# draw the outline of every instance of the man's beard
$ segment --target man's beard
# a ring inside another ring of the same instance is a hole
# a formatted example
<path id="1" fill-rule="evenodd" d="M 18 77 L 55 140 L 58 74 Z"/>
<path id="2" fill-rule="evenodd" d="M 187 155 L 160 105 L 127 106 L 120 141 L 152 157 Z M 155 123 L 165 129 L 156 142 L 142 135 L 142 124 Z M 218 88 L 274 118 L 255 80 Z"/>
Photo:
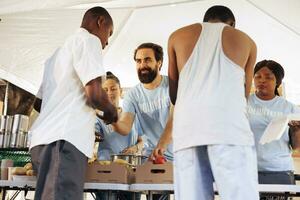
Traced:
<path id="1" fill-rule="evenodd" d="M 157 74 L 157 67 L 153 70 L 149 67 L 145 67 L 147 68 L 139 69 L 138 72 L 138 76 L 141 83 L 146 83 L 144 84 L 150 83 L 156 78 Z M 142 73 L 142 71 L 146 71 L 145 70 L 149 72 L 147 73 Z"/>

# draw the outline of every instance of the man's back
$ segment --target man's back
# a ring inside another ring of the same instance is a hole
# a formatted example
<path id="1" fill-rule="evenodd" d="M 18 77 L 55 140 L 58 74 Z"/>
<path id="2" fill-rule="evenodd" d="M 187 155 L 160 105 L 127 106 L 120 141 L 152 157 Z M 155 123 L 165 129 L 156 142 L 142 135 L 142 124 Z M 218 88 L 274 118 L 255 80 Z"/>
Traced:
<path id="1" fill-rule="evenodd" d="M 31 130 L 32 135 L 31 146 L 35 146 L 43 144 L 48 144 L 57 140 L 66 140 L 78 148 L 82 152 L 88 156 L 92 156 L 94 139 L 94 126 L 95 114 L 94 110 L 86 104 L 87 100 L 84 91 L 84 86 L 88 82 L 87 78 L 94 77 L 98 77 L 105 74 L 102 64 L 101 48 L 98 39 L 83 28 L 79 28 L 73 35 L 68 38 L 62 47 L 58 49 L 45 65 L 45 70 L 43 80 L 40 91 L 40 96 L 43 100 L 41 113 L 35 122 Z M 99 54 L 95 56 L 86 63 L 83 55 L 89 53 L 91 49 L 98 50 Z M 82 131 L 85 131 L 84 138 L 82 135 Z"/>
<path id="2" fill-rule="evenodd" d="M 251 64 L 255 62 L 256 56 L 256 46 L 252 39 L 249 36 L 242 32 L 229 26 L 226 26 L 223 31 L 222 36 L 222 42 L 223 50 L 226 56 L 235 63 L 245 70 L 246 74 L 246 97 L 249 94 L 251 85 L 252 77 L 252 72 L 253 70 Z M 202 25 L 198 23 L 181 28 L 177 30 L 170 36 L 169 43 L 169 49 L 168 49 L 170 57 L 174 56 L 176 61 L 177 69 L 179 73 L 180 73 L 187 61 L 191 55 L 197 42 L 201 36 L 202 29 Z"/>
<path id="3" fill-rule="evenodd" d="M 224 200 L 241 199 L 258 200 L 256 157 L 254 147 L 254 140 L 246 114 L 246 97 L 251 86 L 252 71 L 256 56 L 256 50 L 254 42 L 245 34 L 232 28 L 235 24 L 235 17 L 230 9 L 221 5 L 216 5 L 209 8 L 204 15 L 202 24 L 194 24 L 174 32 L 171 36 L 168 44 L 170 97 L 174 107 L 173 125 L 172 134 L 174 150 L 175 199 L 214 199 L 213 182 L 217 185 L 220 198 Z M 245 92 L 245 78 L 247 90 Z M 187 178 L 193 175 L 193 179 Z M 242 184 L 236 182 L 244 182 Z"/>
<path id="4" fill-rule="evenodd" d="M 177 150 L 192 146 L 212 144 L 238 144 L 251 145 L 253 142 L 249 125 L 244 112 L 246 105 L 244 86 L 245 71 L 253 72 L 247 69 L 249 60 L 252 42 L 248 36 L 241 32 L 228 27 L 223 23 L 204 23 L 203 25 L 195 24 L 177 31 L 171 36 L 169 43 L 169 55 L 176 57 L 177 68 L 179 76 L 177 99 L 174 112 L 174 145 Z M 181 144 L 175 142 L 175 137 Z M 188 126 L 188 133 L 183 134 L 182 132 L 186 132 Z M 196 131 L 200 133 L 195 134 Z"/>
<path id="5" fill-rule="evenodd" d="M 251 38 L 244 33 L 240 31 L 229 26 L 226 26 L 223 31 L 222 36 L 223 49 L 225 54 L 233 61 L 237 64 L 243 68 L 245 68 L 248 59 L 253 45 L 255 45 Z M 197 24 L 193 24 L 182 28 L 177 30 L 171 35 L 170 40 L 174 46 L 172 47 L 176 53 L 177 63 L 177 67 L 179 72 L 181 71 L 189 57 L 190 57 L 193 50 L 200 36 L 201 38 L 202 25 L 198 23 Z"/>

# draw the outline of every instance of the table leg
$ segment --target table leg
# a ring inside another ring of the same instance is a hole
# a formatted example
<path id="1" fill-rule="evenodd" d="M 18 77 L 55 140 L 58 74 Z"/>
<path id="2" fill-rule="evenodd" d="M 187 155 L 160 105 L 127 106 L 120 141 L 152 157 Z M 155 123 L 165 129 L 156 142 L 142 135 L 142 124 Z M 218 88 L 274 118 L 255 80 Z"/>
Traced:
<path id="1" fill-rule="evenodd" d="M 153 200 L 153 192 L 151 191 L 149 191 L 149 200 Z"/>
<path id="2" fill-rule="evenodd" d="M 6 189 L 4 188 L 2 188 L 2 199 L 5 200 L 6 194 Z"/>
<path id="3" fill-rule="evenodd" d="M 11 200 L 17 199 L 15 198 L 20 194 L 21 190 L 17 190 L 10 199 Z"/>

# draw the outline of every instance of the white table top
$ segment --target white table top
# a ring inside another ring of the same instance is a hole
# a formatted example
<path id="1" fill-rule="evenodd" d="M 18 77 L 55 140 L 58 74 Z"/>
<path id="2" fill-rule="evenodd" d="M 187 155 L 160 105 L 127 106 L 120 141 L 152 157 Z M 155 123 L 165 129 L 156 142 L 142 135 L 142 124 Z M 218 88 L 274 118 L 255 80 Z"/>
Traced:
<path id="1" fill-rule="evenodd" d="M 173 191 L 174 189 L 173 184 L 125 184 L 103 183 L 85 183 L 84 188 L 85 189 L 89 189 L 110 190 L 114 190 L 135 191 Z M 271 192 L 275 193 L 284 192 L 300 193 L 300 185 L 285 185 L 265 184 L 260 184 L 259 187 L 259 191 L 262 192 Z M 0 187 L 11 187 L 24 188 L 28 187 L 35 188 L 36 182 L 37 181 L 18 181 L 4 180 L 0 180 Z"/>
<path id="2" fill-rule="evenodd" d="M 34 188 L 36 184 L 36 181 L 21 181 L 5 180 L 0 180 L 0 187 L 32 187 Z"/>
<path id="3" fill-rule="evenodd" d="M 135 184 L 131 184 L 130 186 L 130 190 L 135 191 L 143 191 L 147 190 L 160 191 L 173 191 L 174 189 L 173 184 L 141 184 L 137 183 Z"/>
<path id="4" fill-rule="evenodd" d="M 85 183 L 84 185 L 84 189 L 91 189 L 108 190 L 118 190 L 129 191 L 130 189 L 130 185 L 128 184 L 122 184 L 106 183 Z"/>
<path id="5" fill-rule="evenodd" d="M 300 190 L 300 185 L 286 185 L 264 184 L 259 184 L 259 191 L 262 192 L 275 192 L 273 193 L 280 192 L 290 192 L 294 193 L 298 192 L 299 194 Z"/>
<path id="6" fill-rule="evenodd" d="M 296 192 L 300 193 L 300 185 L 287 185 L 263 184 L 259 184 L 259 192 L 271 192 L 276 193 L 289 192 L 296 193 Z M 173 184 L 131 184 L 130 186 L 130 190 L 133 191 L 143 191 L 147 190 L 158 191 L 173 191 L 174 189 Z M 215 191 L 217 191 L 216 187 L 214 187 Z"/>
<path id="7" fill-rule="evenodd" d="M 117 184 L 111 183 L 85 183 L 84 185 L 84 189 L 90 189 L 109 190 L 124 190 L 128 191 L 129 189 L 129 185 L 127 184 L 121 184 L 115 183 Z M 15 187 L 24 188 L 28 187 L 35 188 L 36 182 L 37 181 L 20 181 L 4 180 L 0 180 L 0 187 Z"/>

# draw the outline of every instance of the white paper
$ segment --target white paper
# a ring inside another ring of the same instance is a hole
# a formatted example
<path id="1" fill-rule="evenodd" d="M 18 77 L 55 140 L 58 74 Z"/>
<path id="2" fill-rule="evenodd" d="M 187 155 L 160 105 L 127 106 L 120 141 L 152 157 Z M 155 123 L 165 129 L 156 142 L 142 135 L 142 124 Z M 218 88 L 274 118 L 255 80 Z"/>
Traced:
<path id="1" fill-rule="evenodd" d="M 288 125 L 289 121 L 293 121 L 292 120 L 296 121 L 300 121 L 300 114 L 289 114 L 289 115 L 277 118 L 272 120 L 264 132 L 264 133 L 259 142 L 260 144 L 264 144 L 280 139 Z"/>

